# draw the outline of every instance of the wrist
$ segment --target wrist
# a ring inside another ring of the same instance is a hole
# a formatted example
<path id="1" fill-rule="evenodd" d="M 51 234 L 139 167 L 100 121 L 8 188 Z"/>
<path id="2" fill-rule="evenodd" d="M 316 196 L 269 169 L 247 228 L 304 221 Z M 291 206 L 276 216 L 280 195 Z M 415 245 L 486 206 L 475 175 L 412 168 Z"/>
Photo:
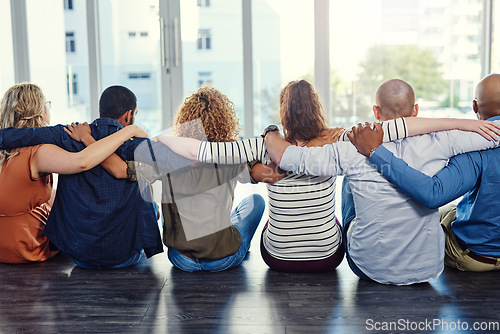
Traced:
<path id="1" fill-rule="evenodd" d="M 378 147 L 374 148 L 373 148 L 369 151 L 368 158 L 372 158 L 371 157 L 375 151 L 376 151 Z"/>
<path id="2" fill-rule="evenodd" d="M 272 124 L 265 128 L 265 129 L 262 135 L 260 136 L 263 138 L 265 138 L 268 133 L 271 132 L 275 132 L 279 131 L 278 127 L 276 125 Z"/>
<path id="3" fill-rule="evenodd" d="M 97 141 L 90 135 L 92 134 L 87 134 L 83 136 L 81 141 L 85 146 L 89 146 L 95 142 Z"/>

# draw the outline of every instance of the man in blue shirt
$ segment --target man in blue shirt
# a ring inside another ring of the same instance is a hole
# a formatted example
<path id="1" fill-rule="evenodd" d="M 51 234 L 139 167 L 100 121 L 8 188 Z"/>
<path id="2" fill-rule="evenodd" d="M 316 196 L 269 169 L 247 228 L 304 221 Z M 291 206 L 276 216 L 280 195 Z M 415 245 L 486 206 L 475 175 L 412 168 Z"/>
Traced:
<path id="1" fill-rule="evenodd" d="M 382 142 L 381 133 L 365 128 L 355 133 L 354 143 L 360 153 L 370 156 L 369 161 L 402 192 L 410 196 L 425 206 L 431 208 L 437 208 L 463 195 L 458 205 L 448 205 L 440 209 L 440 220 L 446 235 L 445 252 L 445 265 L 465 271 L 488 271 L 500 269 L 500 207 L 497 203 L 500 193 L 500 149 L 468 153 L 454 156 L 445 168 L 432 178 L 410 167 L 402 160 L 396 157 L 383 146 L 378 147 Z M 480 120 L 500 120 L 500 74 L 491 74 L 480 81 L 476 88 L 476 97 L 473 102 L 473 108 Z"/>
<path id="2" fill-rule="evenodd" d="M 138 183 L 125 179 L 117 179 L 105 170 L 99 165 L 83 173 L 68 175 L 59 175 L 56 196 L 44 233 L 58 249 L 72 257 L 78 266 L 89 269 L 100 268 L 118 268 L 136 264 L 140 259 L 143 250 L 148 258 L 163 251 L 154 204 L 150 201 L 144 201 L 143 196 L 150 196 L 147 186 L 143 190 L 142 197 Z M 137 111 L 137 101 L 133 92 L 122 86 L 111 86 L 102 93 L 99 103 L 100 117 L 90 124 L 92 138 L 99 140 L 134 122 L 134 117 Z M 63 124 L 50 127 L 13 129 L 9 128 L 0 130 L 0 150 L 48 143 L 57 145 L 71 152 L 76 152 L 84 149 L 85 145 L 71 138 L 64 130 Z M 160 143 L 155 143 L 143 138 L 135 138 L 123 144 L 116 152 L 120 158 L 128 162 L 141 156 L 140 152 L 135 152 L 138 145 L 146 141 L 146 152 L 142 154 L 145 160 L 151 160 L 153 146 L 159 163 L 165 168 L 175 168 L 173 164 L 179 161 L 178 156 Z"/>

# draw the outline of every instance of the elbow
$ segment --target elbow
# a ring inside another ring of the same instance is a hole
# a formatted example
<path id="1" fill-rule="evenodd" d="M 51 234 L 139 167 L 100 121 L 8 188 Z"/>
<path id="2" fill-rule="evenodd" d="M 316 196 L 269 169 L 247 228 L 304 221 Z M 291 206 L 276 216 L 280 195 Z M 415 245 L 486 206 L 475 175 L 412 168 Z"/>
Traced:
<path id="1" fill-rule="evenodd" d="M 85 171 L 90 169 L 91 167 L 89 163 L 90 162 L 85 159 L 79 159 L 78 168 L 79 172 Z"/>
<path id="2" fill-rule="evenodd" d="M 431 198 L 418 198 L 417 201 L 422 205 L 429 209 L 435 209 L 440 207 L 440 203 Z"/>
<path id="3" fill-rule="evenodd" d="M 198 156 L 198 150 L 194 151 L 196 150 L 191 150 L 188 155 L 187 158 L 191 160 L 197 160 Z"/>

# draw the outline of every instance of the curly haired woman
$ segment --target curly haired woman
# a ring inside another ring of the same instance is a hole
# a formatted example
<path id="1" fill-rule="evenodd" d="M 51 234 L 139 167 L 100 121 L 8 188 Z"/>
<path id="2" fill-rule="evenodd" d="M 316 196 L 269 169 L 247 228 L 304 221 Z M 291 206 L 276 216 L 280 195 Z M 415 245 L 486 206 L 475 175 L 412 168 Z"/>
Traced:
<path id="1" fill-rule="evenodd" d="M 0 262 L 11 263 L 39 262 L 54 257 L 58 252 L 49 250 L 49 240 L 43 234 L 51 207 L 53 178 L 51 173 L 68 174 L 78 173 L 93 168 L 109 156 L 124 142 L 134 136 L 146 137 L 147 133 L 135 126 L 129 126 L 108 137 L 97 142 L 80 152 L 72 153 L 64 150 L 54 145 L 46 144 L 10 150 L 0 150 Z M 1 100 L 0 114 L 0 128 L 42 127 L 48 125 L 50 117 L 49 112 L 50 102 L 47 102 L 40 88 L 34 84 L 26 83 L 20 83 L 9 88 Z"/>
<path id="2" fill-rule="evenodd" d="M 163 201 L 164 231 L 163 240 L 168 249 L 168 258 L 175 267 L 185 271 L 222 271 L 239 265 L 245 257 L 262 216 L 265 206 L 264 199 L 259 195 L 255 194 L 243 199 L 233 211 L 234 190 L 237 181 L 250 182 L 247 164 L 219 166 L 212 164 L 199 164 L 187 169 L 161 176 L 163 181 Z M 202 87 L 186 99 L 178 111 L 174 122 L 175 126 L 174 130 L 177 135 L 211 141 L 228 142 L 235 141 L 241 128 L 232 102 L 222 92 L 210 87 Z"/>

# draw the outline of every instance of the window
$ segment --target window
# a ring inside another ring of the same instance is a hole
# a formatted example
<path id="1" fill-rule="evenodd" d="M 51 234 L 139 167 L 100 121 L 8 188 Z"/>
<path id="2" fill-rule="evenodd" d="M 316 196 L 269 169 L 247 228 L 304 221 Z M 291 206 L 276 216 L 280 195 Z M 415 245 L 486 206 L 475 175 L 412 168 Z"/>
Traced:
<path id="1" fill-rule="evenodd" d="M 73 0 L 64 0 L 64 9 L 67 10 L 73 10 Z"/>
<path id="2" fill-rule="evenodd" d="M 128 76 L 129 79 L 149 79 L 151 77 L 151 73 L 129 73 Z"/>
<path id="3" fill-rule="evenodd" d="M 211 31 L 208 29 L 200 29 L 199 31 L 198 29 L 197 45 L 197 49 L 200 50 L 204 49 L 209 50 L 211 49 Z"/>
<path id="4" fill-rule="evenodd" d="M 131 37 L 136 37 L 136 32 L 128 32 L 128 36 Z"/>
<path id="5" fill-rule="evenodd" d="M 78 87 L 77 76 L 76 74 L 72 74 L 71 79 L 69 74 L 67 74 L 67 86 L 68 96 L 70 96 L 70 98 L 74 95 L 78 95 Z"/>
<path id="6" fill-rule="evenodd" d="M 147 37 L 148 36 L 148 32 L 140 32 L 140 37 Z"/>
<path id="7" fill-rule="evenodd" d="M 75 53 L 76 50 L 75 45 L 75 36 L 74 32 L 66 32 L 66 52 L 69 53 Z"/>
<path id="8" fill-rule="evenodd" d="M 200 87 L 204 85 L 209 85 L 213 83 L 212 72 L 198 72 L 198 86 Z"/>
<path id="9" fill-rule="evenodd" d="M 210 7 L 210 0 L 197 0 L 197 6 L 200 7 Z"/>

